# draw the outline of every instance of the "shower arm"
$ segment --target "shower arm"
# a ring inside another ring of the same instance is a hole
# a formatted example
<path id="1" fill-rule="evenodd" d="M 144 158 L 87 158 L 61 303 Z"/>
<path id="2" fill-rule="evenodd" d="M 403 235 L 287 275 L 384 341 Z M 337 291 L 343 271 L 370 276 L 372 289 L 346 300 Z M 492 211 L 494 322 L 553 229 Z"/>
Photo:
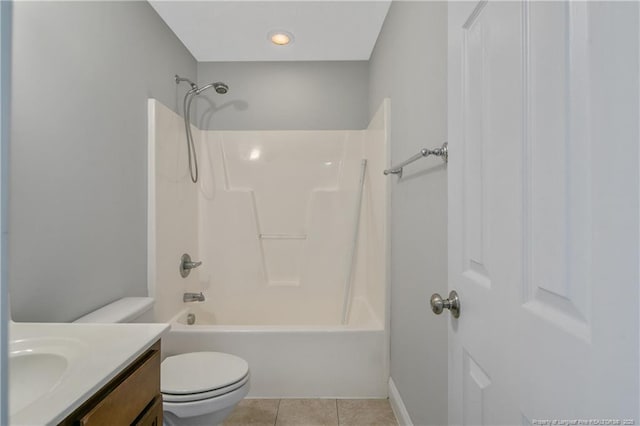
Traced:
<path id="1" fill-rule="evenodd" d="M 195 91 L 199 89 L 198 88 L 196 84 L 192 81 L 190 79 L 181 77 L 176 74 L 174 77 L 175 77 L 175 81 L 177 85 L 178 84 L 181 82 L 186 82 L 190 84 L 191 88 L 191 90 Z"/>
<path id="2" fill-rule="evenodd" d="M 198 88 L 192 89 L 195 94 L 195 95 L 199 95 L 204 91 L 212 87 L 214 87 L 215 83 L 210 83 L 200 88 Z"/>

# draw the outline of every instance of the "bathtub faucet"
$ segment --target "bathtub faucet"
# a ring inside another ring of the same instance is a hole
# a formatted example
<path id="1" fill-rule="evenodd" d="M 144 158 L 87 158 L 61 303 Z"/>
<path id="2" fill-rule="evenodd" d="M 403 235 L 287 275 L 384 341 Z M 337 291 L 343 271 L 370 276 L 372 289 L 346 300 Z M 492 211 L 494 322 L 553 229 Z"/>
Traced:
<path id="1" fill-rule="evenodd" d="M 205 301 L 205 297 L 203 293 L 202 292 L 198 293 L 187 293 L 189 292 L 183 294 L 183 302 L 197 302 L 195 301 L 201 302 Z"/>

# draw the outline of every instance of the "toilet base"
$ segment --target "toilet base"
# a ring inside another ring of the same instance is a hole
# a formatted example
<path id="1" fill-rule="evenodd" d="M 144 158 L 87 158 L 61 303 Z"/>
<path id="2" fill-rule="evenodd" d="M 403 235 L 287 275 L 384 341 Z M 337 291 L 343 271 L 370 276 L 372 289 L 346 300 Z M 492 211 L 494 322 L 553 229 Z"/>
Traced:
<path id="1" fill-rule="evenodd" d="M 249 381 L 246 381 L 244 385 L 231 391 L 231 392 L 210 399 L 176 403 L 174 402 L 163 401 L 163 425 L 168 426 L 213 426 L 222 424 L 225 418 L 229 416 L 238 403 L 244 399 L 249 391 Z"/>
<path id="2" fill-rule="evenodd" d="M 223 422 L 231 413 L 235 407 L 235 405 L 213 413 L 208 413 L 203 415 L 197 416 L 180 418 L 169 412 L 164 411 L 163 418 L 164 416 L 163 426 L 220 426 Z"/>

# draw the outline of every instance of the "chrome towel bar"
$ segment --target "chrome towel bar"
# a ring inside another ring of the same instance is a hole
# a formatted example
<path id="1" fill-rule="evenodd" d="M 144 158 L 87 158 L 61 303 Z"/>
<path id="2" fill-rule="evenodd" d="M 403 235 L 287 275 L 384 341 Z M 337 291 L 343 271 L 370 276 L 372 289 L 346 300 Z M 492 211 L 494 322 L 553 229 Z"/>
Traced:
<path id="1" fill-rule="evenodd" d="M 418 159 L 432 155 L 441 157 L 446 164 L 448 161 L 448 143 L 444 142 L 440 148 L 433 149 L 429 149 L 425 148 L 418 153 L 401 163 L 389 169 L 384 170 L 384 175 L 395 174 L 399 176 L 397 177 L 402 177 L 403 171 L 403 167 L 418 160 Z"/>

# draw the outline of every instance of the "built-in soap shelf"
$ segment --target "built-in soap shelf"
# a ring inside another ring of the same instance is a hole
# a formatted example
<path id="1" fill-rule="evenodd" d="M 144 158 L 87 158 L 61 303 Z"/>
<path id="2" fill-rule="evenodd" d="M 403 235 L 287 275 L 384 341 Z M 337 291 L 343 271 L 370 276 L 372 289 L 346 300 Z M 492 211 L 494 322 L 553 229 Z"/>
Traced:
<path id="1" fill-rule="evenodd" d="M 268 287 L 298 287 L 300 286 L 300 282 L 299 280 L 297 281 L 268 281 L 267 284 Z"/>
<path id="2" fill-rule="evenodd" d="M 304 234 L 259 234 L 259 239 L 264 240 L 287 240 L 291 239 L 298 240 L 306 240 L 308 235 Z"/>

